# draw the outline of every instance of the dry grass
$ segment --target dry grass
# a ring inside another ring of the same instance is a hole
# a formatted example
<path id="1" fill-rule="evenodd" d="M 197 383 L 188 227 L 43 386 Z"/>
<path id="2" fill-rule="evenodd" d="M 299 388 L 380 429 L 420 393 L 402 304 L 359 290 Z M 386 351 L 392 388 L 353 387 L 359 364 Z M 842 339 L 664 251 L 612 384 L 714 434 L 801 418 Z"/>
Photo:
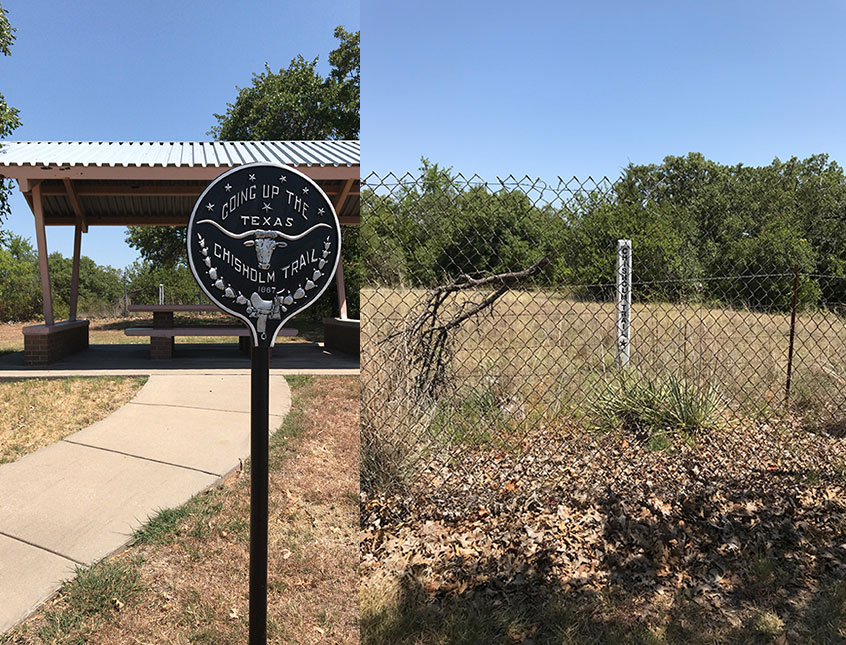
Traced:
<path id="1" fill-rule="evenodd" d="M 577 427 L 589 434 L 598 426 L 600 406 L 618 380 L 619 371 L 615 364 L 615 309 L 613 303 L 575 301 L 558 292 L 507 292 L 490 311 L 466 322 L 454 335 L 451 367 L 454 387 L 443 394 L 436 409 L 409 399 L 409 375 L 400 356 L 380 340 L 406 324 L 403 318 L 420 307 L 424 291 L 381 288 L 363 290 L 362 362 L 363 434 L 380 462 L 402 457 L 396 446 L 384 446 L 386 436 L 401 443 L 410 460 L 429 457 L 444 442 L 466 444 L 473 448 L 494 438 L 517 448 L 540 430 Z M 696 305 L 635 303 L 632 308 L 632 350 L 628 372 L 658 381 L 673 376 L 715 393 L 726 428 L 767 423 L 790 435 L 799 426 L 834 437 L 843 436 L 846 419 L 846 318 L 827 311 L 803 312 L 797 316 L 791 406 L 784 405 L 790 323 L 790 315 Z M 459 310 L 461 302 L 447 303 L 448 315 Z M 403 470 L 393 463 L 381 467 L 387 472 Z M 478 300 L 482 294 L 468 294 Z M 760 454 L 765 459 L 777 456 Z"/>
<path id="2" fill-rule="evenodd" d="M 358 380 L 353 378 L 295 378 L 293 408 L 271 442 L 270 489 L 268 628 L 270 643 L 358 643 L 358 607 L 355 599 L 358 586 Z M 132 584 L 133 592 L 118 595 L 119 602 L 105 600 L 98 611 L 79 614 L 73 589 L 67 589 L 42 612 L 6 637 L 5 643 L 212 643 L 216 645 L 246 643 L 248 622 L 249 477 L 242 475 L 174 510 L 161 513 L 139 535 L 136 544 L 122 554 L 94 568 L 111 578 L 117 568 Z M 128 585 L 111 585 L 122 590 Z"/>
<path id="3" fill-rule="evenodd" d="M 477 375 L 571 380 L 584 371 L 606 371 L 613 366 L 615 354 L 615 309 L 612 302 L 579 302 L 550 291 L 522 292 L 507 292 L 489 312 L 465 323 L 455 338 L 456 353 L 453 363 L 459 378 Z M 635 303 L 632 308 L 631 365 L 643 370 L 704 371 L 714 378 L 734 386 L 737 395 L 752 389 L 774 394 L 782 394 L 788 353 L 790 314 L 719 308 L 702 305 L 651 304 Z M 827 312 L 800 313 L 797 320 L 795 367 L 813 369 L 834 379 L 846 379 L 846 318 Z M 376 341 L 402 324 L 403 317 L 420 306 L 422 290 L 365 289 L 362 294 L 365 308 L 361 345 L 373 354 Z M 453 301 L 453 313 L 459 305 Z"/>
<path id="4" fill-rule="evenodd" d="M 111 414 L 129 401 L 146 381 L 146 378 L 110 377 L 75 377 L 71 378 L 44 380 L 32 379 L 0 382 L 0 464 L 13 461 L 40 448 L 59 440 Z"/>

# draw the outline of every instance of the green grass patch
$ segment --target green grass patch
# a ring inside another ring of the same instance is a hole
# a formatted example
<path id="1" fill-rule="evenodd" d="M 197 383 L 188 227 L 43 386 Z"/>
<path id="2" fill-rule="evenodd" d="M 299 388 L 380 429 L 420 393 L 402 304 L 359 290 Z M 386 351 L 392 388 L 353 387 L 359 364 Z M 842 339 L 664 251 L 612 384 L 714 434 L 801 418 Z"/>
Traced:
<path id="1" fill-rule="evenodd" d="M 204 537 L 208 530 L 209 520 L 220 513 L 223 507 L 222 498 L 228 492 L 223 489 L 214 489 L 203 494 L 197 495 L 181 506 L 170 509 L 163 509 L 133 533 L 133 544 L 169 544 L 175 542 L 181 527 L 187 526 L 187 533 L 193 537 L 200 538 Z"/>
<path id="2" fill-rule="evenodd" d="M 291 390 L 292 398 L 291 408 L 280 426 L 270 439 L 270 455 L 271 461 L 270 466 L 272 470 L 279 465 L 279 459 L 273 459 L 279 456 L 279 451 L 286 449 L 290 444 L 291 440 L 297 438 L 305 431 L 308 403 L 315 395 L 314 387 L 315 383 L 313 377 L 306 375 L 285 376 Z"/>
<path id="3" fill-rule="evenodd" d="M 454 394 L 439 400 L 435 406 L 428 429 L 432 435 L 449 444 L 461 444 L 471 446 L 479 446 L 492 444 L 502 448 L 508 448 L 508 440 L 513 433 L 514 425 L 520 421 L 521 408 L 516 399 L 504 390 L 495 380 L 474 385 L 469 385 L 461 388 Z"/>
<path id="4" fill-rule="evenodd" d="M 137 560 L 103 562 L 89 568 L 77 567 L 74 579 L 62 585 L 60 592 L 66 604 L 64 608 L 58 611 L 49 610 L 45 614 L 44 624 L 37 630 L 37 636 L 45 642 L 80 643 L 88 642 L 87 636 L 98 620 L 108 620 L 127 603 L 143 590 Z M 88 620 L 93 617 L 97 618 L 92 624 Z"/>

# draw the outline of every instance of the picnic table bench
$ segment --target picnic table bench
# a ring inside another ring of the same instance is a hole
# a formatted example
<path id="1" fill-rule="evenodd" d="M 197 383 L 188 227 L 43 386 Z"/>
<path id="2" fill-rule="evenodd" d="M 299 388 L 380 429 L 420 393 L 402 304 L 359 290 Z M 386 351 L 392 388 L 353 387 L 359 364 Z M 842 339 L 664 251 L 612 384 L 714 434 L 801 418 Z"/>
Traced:
<path id="1" fill-rule="evenodd" d="M 231 326 L 217 325 L 193 326 L 175 326 L 173 313 L 213 312 L 222 312 L 217 306 L 211 304 L 205 305 L 158 304 L 154 305 L 128 305 L 128 312 L 153 312 L 153 327 L 131 327 L 124 330 L 126 336 L 150 336 L 150 359 L 168 359 L 172 358 L 176 336 L 207 336 L 238 337 L 241 350 L 249 353 L 251 332 L 245 325 Z M 278 336 L 297 336 L 298 330 L 291 328 L 283 328 L 278 331 Z"/>

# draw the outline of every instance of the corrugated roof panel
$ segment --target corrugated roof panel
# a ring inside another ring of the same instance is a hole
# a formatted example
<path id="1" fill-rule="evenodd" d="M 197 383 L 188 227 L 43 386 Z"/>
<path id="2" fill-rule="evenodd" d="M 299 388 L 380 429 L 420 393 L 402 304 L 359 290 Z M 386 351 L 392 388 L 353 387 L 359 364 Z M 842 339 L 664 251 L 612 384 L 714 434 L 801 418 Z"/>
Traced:
<path id="1" fill-rule="evenodd" d="M 286 149 L 277 142 L 269 142 L 269 147 L 273 150 L 274 158 L 280 163 L 287 165 L 291 165 L 292 161 L 291 157 Z"/>
<path id="2" fill-rule="evenodd" d="M 74 213 L 66 197 L 60 196 L 45 196 L 43 199 L 44 212 L 54 215 L 65 216 L 73 216 Z"/>
<path id="3" fill-rule="evenodd" d="M 278 159 L 274 149 L 271 146 L 269 142 L 263 141 L 261 142 L 256 142 L 259 144 L 257 147 L 261 152 L 263 156 L 263 160 L 270 162 L 278 162 Z"/>
<path id="4" fill-rule="evenodd" d="M 234 160 L 238 157 L 235 157 L 234 148 L 230 142 L 221 142 L 218 148 L 222 151 L 221 155 L 224 166 L 231 166 L 235 165 Z"/>
<path id="5" fill-rule="evenodd" d="M 3 142 L 0 148 L 0 166 L 44 165 L 49 166 L 159 166 L 219 166 L 230 167 L 258 161 L 273 161 L 295 166 L 360 166 L 360 143 L 356 141 L 257 141 L 211 142 L 37 142 Z"/>
<path id="6" fill-rule="evenodd" d="M 236 155 L 235 159 L 240 160 L 244 164 L 250 163 L 254 160 L 253 155 L 246 150 L 246 146 L 242 142 L 237 141 L 232 143 Z"/>

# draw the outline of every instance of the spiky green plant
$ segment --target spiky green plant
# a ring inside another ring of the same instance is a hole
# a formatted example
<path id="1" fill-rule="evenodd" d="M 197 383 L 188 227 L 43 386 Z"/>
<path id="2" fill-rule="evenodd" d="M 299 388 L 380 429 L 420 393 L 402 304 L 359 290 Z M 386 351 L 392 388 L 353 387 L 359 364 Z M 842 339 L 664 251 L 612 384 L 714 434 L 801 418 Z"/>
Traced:
<path id="1" fill-rule="evenodd" d="M 712 384 L 703 384 L 671 374 L 665 377 L 645 375 L 632 371 L 621 373 L 616 382 L 609 384 L 606 394 L 599 398 L 595 406 L 603 428 L 617 427 L 632 433 L 640 440 L 655 449 L 665 449 L 671 445 L 669 438 L 674 435 L 681 435 L 687 438 L 694 438 L 699 434 L 719 427 L 721 407 L 720 398 L 716 389 Z"/>

